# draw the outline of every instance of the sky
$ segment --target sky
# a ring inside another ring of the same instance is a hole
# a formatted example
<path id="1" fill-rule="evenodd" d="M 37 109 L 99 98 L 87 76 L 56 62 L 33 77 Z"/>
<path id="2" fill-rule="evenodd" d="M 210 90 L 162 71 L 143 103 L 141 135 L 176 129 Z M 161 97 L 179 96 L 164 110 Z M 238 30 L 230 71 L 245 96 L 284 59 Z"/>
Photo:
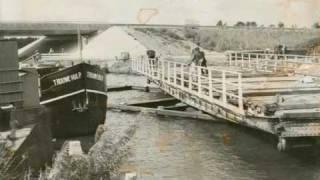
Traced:
<path id="1" fill-rule="evenodd" d="M 320 21 L 320 0 L 0 0 L 0 20 L 5 21 L 77 21 L 92 22 L 115 23 L 137 23 L 170 24 L 184 24 L 192 20 L 202 25 L 215 25 L 220 19 L 230 25 L 234 24 L 238 21 L 256 21 L 259 25 L 263 24 L 267 26 L 271 24 L 277 24 L 282 20 L 287 26 L 296 25 L 299 27 L 309 27 L 314 23 Z"/>

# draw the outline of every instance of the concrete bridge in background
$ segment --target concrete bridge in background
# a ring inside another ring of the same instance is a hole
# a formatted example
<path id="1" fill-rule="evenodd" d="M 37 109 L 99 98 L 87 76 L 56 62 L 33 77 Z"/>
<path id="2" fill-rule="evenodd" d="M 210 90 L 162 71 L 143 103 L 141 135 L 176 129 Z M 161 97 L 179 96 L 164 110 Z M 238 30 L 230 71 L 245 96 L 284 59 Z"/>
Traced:
<path id="1" fill-rule="evenodd" d="M 297 28 L 280 28 L 258 27 L 237 27 L 227 26 L 223 27 L 215 26 L 209 26 L 186 24 L 177 25 L 165 24 L 132 24 L 110 23 L 88 22 L 49 21 L 47 22 L 0 22 L 0 35 L 4 36 L 7 35 L 54 35 L 73 35 L 77 34 L 78 28 L 82 34 L 91 34 L 96 32 L 105 30 L 112 26 L 119 26 L 139 28 L 185 28 L 187 27 L 203 29 L 210 29 L 233 30 L 244 30 L 246 31 L 251 30 L 255 30 L 278 31 L 295 31 L 299 32 L 304 31 L 320 31 L 315 29 Z"/>
<path id="2" fill-rule="evenodd" d="M 0 22 L 0 35 L 36 35 L 34 36 L 41 35 L 76 35 L 79 29 L 82 35 L 83 34 L 91 34 L 96 32 L 100 30 L 104 30 L 110 27 L 110 25 L 106 24 L 102 24 L 82 23 L 60 22 Z"/>

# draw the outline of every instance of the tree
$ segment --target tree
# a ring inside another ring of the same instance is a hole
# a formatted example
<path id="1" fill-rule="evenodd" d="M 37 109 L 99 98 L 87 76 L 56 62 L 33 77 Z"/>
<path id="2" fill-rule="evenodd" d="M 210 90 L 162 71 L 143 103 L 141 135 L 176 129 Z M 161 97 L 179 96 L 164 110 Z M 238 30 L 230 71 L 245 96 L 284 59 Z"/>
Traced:
<path id="1" fill-rule="evenodd" d="M 279 22 L 278 24 L 278 28 L 284 28 L 285 26 L 283 22 Z"/>
<path id="2" fill-rule="evenodd" d="M 239 21 L 233 26 L 238 27 L 244 27 L 246 24 L 244 22 L 240 21 Z"/>
<path id="3" fill-rule="evenodd" d="M 253 21 L 252 23 L 251 21 L 251 26 L 253 27 L 257 27 L 259 25 L 257 23 Z"/>
<path id="4" fill-rule="evenodd" d="M 320 23 L 318 22 L 317 22 L 313 24 L 313 28 L 318 29 L 320 29 Z"/>
<path id="5" fill-rule="evenodd" d="M 246 26 L 251 27 L 257 27 L 257 23 L 253 21 L 252 22 L 248 21 L 247 23 L 246 21 Z"/>
<path id="6" fill-rule="evenodd" d="M 216 26 L 220 27 L 224 25 L 223 24 L 222 20 L 219 20 L 216 25 Z"/>

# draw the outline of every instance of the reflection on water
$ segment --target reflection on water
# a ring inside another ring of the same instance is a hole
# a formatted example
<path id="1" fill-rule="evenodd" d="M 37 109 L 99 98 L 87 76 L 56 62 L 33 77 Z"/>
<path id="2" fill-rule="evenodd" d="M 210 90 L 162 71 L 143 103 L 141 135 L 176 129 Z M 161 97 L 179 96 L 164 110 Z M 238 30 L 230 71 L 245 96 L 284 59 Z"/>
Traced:
<path id="1" fill-rule="evenodd" d="M 254 179 L 280 179 L 278 180 L 288 179 L 307 180 L 320 179 L 320 164 L 319 153 L 315 151 L 298 151 L 287 153 L 280 153 L 276 150 L 274 142 L 269 140 L 269 136 L 249 129 L 229 124 L 217 123 L 187 119 L 180 119 L 172 117 L 166 117 L 166 118 L 144 113 L 135 114 L 107 111 L 107 126 L 110 128 L 116 128 L 125 127 L 129 124 L 134 123 L 138 124 L 138 129 L 131 143 L 131 152 L 128 159 L 122 166 L 120 170 L 123 172 L 138 172 L 139 179 L 180 180 L 188 180 L 243 179 L 247 180 Z M 109 93 L 109 98 L 116 102 L 119 99 L 128 101 L 143 97 L 148 98 L 156 96 L 156 94 L 134 91 L 129 91 L 125 93 L 121 92 L 121 97 L 117 92 Z"/>

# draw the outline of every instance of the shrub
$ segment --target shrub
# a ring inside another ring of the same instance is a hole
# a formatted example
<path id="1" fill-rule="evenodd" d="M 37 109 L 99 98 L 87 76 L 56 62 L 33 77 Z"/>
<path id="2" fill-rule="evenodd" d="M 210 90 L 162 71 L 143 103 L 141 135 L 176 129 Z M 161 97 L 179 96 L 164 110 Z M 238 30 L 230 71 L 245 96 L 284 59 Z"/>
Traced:
<path id="1" fill-rule="evenodd" d="M 175 33 L 171 31 L 168 31 L 167 34 L 168 36 L 174 39 L 178 40 L 182 40 L 184 39 Z"/>

